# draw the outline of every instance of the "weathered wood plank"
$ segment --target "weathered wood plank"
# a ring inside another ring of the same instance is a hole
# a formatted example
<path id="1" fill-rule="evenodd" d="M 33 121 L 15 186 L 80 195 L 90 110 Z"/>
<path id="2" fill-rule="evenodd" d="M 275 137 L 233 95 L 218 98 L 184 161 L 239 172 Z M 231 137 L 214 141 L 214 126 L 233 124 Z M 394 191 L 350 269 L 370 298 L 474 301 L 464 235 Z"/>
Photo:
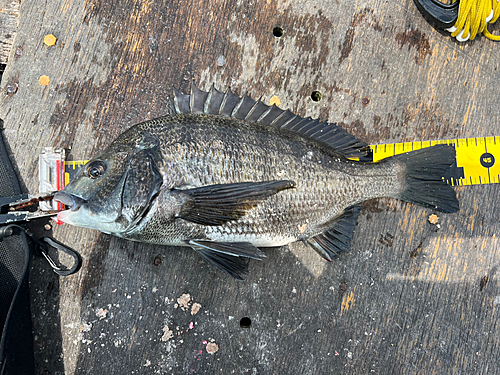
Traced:
<path id="1" fill-rule="evenodd" d="M 500 233 L 496 186 L 458 187 L 462 211 L 453 215 L 440 215 L 441 230 L 426 222 L 430 211 L 388 199 L 367 202 L 359 220 L 352 249 L 330 265 L 300 244 L 268 252 L 266 261 L 250 263 L 250 277 L 239 283 L 209 267 L 190 250 L 131 243 L 91 231 L 65 226 L 55 228 L 54 236 L 81 251 L 86 264 L 77 275 L 58 281 L 40 260 L 34 263 L 32 282 L 38 370 L 42 373 L 255 373 L 260 374 L 399 373 L 498 373 L 500 284 L 498 274 L 500 251 L 496 236 Z M 17 92 L 2 93 L 0 116 L 4 121 L 5 133 L 28 190 L 37 190 L 37 154 L 46 146 L 71 148 L 70 158 L 87 158 L 132 124 L 166 113 L 167 100 L 174 86 L 186 91 L 193 78 L 205 89 L 213 82 L 222 89 L 230 85 L 238 92 L 249 91 L 253 97 L 280 97 L 282 106 L 300 114 L 334 120 L 369 143 L 476 136 L 499 135 L 498 45 L 483 38 L 460 46 L 429 27 L 409 1 L 322 2 L 310 1 L 136 1 L 59 0 L 43 3 L 23 1 L 15 46 L 23 47 L 23 56 L 11 55 L 1 86 L 17 85 Z M 203 307 L 196 315 L 175 306 L 176 299 L 186 292 Z M 51 32 L 59 38 L 55 47 L 43 46 L 43 37 Z M 213 339 L 220 348 L 214 355 L 207 353 L 205 341 Z M 321 91 L 323 100 L 315 103 L 309 98 L 313 90 Z M 165 325 L 174 332 L 174 338 L 162 342 Z M 51 83 L 43 88 L 37 81 L 42 74 L 50 77 Z M 240 328 L 241 317 L 251 318 L 251 329 Z M 271 34 L 277 25 L 285 31 L 280 39 Z M 96 314 L 101 309 L 108 311 L 102 321 Z M 153 264 L 158 255 L 162 265 Z"/>
<path id="2" fill-rule="evenodd" d="M 8 59 L 13 43 L 18 24 L 20 0 L 2 0 L 0 3 L 0 29 L 1 33 L 0 38 L 0 64 L 4 65 L 7 64 Z"/>

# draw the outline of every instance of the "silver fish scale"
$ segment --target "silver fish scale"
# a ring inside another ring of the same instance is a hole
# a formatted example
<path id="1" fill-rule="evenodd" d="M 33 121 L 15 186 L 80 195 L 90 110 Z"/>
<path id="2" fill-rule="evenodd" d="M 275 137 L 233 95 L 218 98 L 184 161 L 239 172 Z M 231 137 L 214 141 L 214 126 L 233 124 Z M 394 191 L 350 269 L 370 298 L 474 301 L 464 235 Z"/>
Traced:
<path id="1" fill-rule="evenodd" d="M 296 182 L 296 187 L 279 192 L 252 209 L 243 218 L 218 226 L 208 226 L 187 222 L 181 219 L 171 222 L 171 212 L 164 209 L 169 191 L 163 190 L 145 220 L 127 237 L 142 241 L 170 244 L 196 238 L 202 238 L 224 242 L 251 242 L 258 246 L 277 246 L 321 233 L 331 225 L 331 221 L 348 206 L 362 201 L 398 190 L 394 168 L 390 165 L 369 165 L 347 161 L 327 148 L 293 133 L 214 115 L 179 115 L 144 123 L 136 127 L 135 131 L 148 133 L 158 138 L 165 165 L 163 169 L 165 186 L 181 189 L 217 184 L 279 180 L 290 180 Z"/>

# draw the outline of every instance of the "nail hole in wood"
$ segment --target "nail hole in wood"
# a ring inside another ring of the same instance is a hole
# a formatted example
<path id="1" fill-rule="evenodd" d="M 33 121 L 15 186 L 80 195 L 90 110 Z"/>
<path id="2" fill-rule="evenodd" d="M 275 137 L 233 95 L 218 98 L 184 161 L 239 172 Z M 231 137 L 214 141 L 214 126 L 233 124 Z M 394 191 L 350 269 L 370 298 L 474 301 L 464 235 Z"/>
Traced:
<path id="1" fill-rule="evenodd" d="M 283 29 L 280 27 L 278 26 L 273 29 L 273 35 L 278 38 L 279 38 L 283 36 Z"/>
<path id="2" fill-rule="evenodd" d="M 247 329 L 251 327 L 251 319 L 248 317 L 242 317 L 240 321 L 240 327 L 243 328 Z"/>
<path id="3" fill-rule="evenodd" d="M 315 102 L 319 102 L 321 100 L 322 96 L 320 92 L 318 91 L 313 91 L 311 95 L 311 99 Z"/>

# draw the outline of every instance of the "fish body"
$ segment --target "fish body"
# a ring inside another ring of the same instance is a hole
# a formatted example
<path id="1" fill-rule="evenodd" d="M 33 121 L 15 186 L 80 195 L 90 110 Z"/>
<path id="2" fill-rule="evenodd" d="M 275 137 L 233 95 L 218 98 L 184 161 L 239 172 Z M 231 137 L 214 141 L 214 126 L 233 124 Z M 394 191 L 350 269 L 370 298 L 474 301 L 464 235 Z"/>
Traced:
<path id="1" fill-rule="evenodd" d="M 310 119 L 305 119 L 245 97 L 239 98 L 229 91 L 223 94 L 212 88 L 207 94 L 194 86 L 190 96 L 175 92 L 173 114 L 136 125 L 121 134 L 108 148 L 88 162 L 75 179 L 55 199 L 69 206 L 70 210 L 59 213 L 59 219 L 69 224 L 96 229 L 127 239 L 149 243 L 192 247 L 206 260 L 236 278 L 242 278 L 246 271 L 244 257 L 261 259 L 265 256 L 258 248 L 280 246 L 303 240 L 330 262 L 337 252 L 348 250 L 362 201 L 379 197 L 390 197 L 402 199 L 446 212 L 454 212 L 459 209 L 455 193 L 441 178 L 455 159 L 454 148 L 439 146 L 386 159 L 378 163 L 364 162 L 367 146 L 337 126 Z"/>

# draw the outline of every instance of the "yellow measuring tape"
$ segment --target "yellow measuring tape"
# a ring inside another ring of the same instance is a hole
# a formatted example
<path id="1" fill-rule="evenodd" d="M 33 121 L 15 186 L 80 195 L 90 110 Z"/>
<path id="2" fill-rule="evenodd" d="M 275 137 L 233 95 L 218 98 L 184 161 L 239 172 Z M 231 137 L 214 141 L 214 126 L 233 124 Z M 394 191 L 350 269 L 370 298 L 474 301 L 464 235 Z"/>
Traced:
<path id="1" fill-rule="evenodd" d="M 487 28 L 488 24 L 496 22 L 500 15 L 500 4 L 498 0 L 460 0 L 458 18 L 454 26 L 446 30 L 451 32 L 451 37 L 456 37 L 458 41 L 474 40 L 478 32 L 483 34 L 491 40 L 500 41 L 500 35 L 494 35 L 489 32 Z"/>
<path id="2" fill-rule="evenodd" d="M 70 180 L 71 180 L 75 177 L 78 172 L 80 168 L 88 162 L 88 160 L 84 160 L 86 161 L 65 161 L 64 164 L 64 184 L 65 186 L 69 184 Z"/>
<path id="3" fill-rule="evenodd" d="M 375 145 L 370 146 L 373 153 L 373 162 L 378 161 L 387 157 L 440 144 L 446 144 L 454 146 L 456 151 L 456 165 L 452 167 L 448 176 L 445 176 L 447 183 L 454 186 L 459 185 L 474 185 L 500 183 L 500 137 L 488 137 L 457 139 L 433 141 L 411 142 L 389 144 Z"/>
<path id="4" fill-rule="evenodd" d="M 429 141 L 422 141 L 398 143 L 374 145 L 370 146 L 373 156 L 373 162 L 392 156 L 440 144 L 447 144 L 455 147 L 457 163 L 451 168 L 448 176 L 444 176 L 447 183 L 454 186 L 461 185 L 472 185 L 500 183 L 500 136 L 495 137 L 487 137 Z M 65 169 L 64 174 L 65 186 L 76 176 L 77 172 L 87 161 L 66 161 L 64 164 Z"/>

